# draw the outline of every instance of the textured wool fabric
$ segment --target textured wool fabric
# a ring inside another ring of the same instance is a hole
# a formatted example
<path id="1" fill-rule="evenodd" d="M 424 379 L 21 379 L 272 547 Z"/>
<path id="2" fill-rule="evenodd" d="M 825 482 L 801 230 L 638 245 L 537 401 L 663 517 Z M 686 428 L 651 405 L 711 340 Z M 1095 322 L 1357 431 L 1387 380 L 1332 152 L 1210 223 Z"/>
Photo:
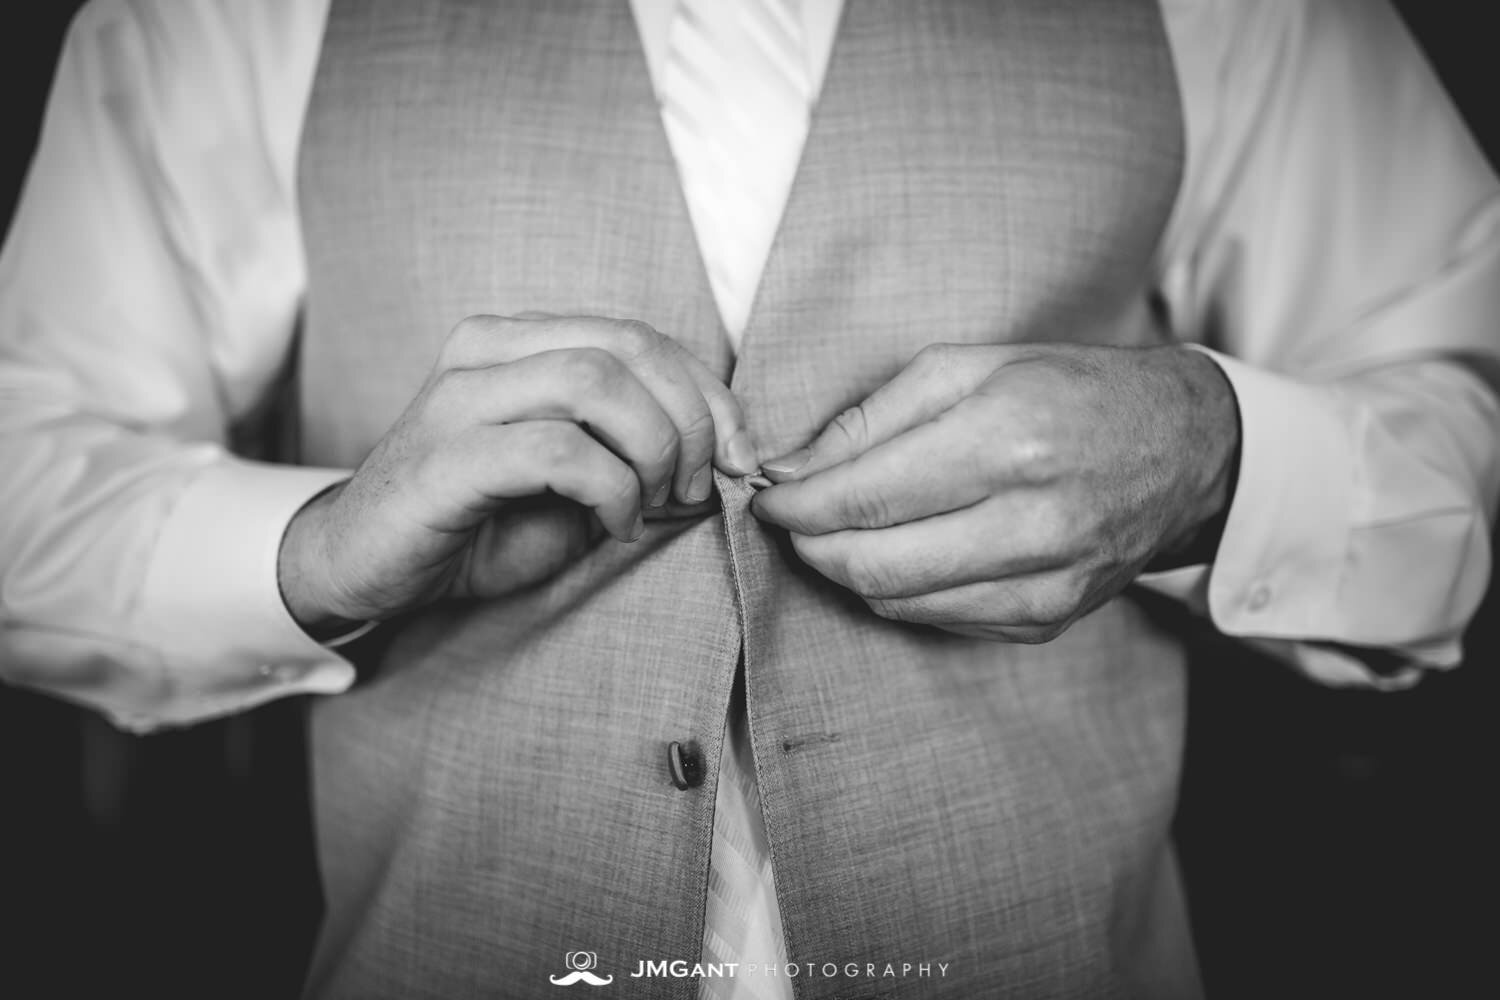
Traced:
<path id="1" fill-rule="evenodd" d="M 352 651 L 364 683 L 313 713 L 314 787 L 328 914 L 308 992 L 318 996 L 551 996 L 567 952 L 592 951 L 619 995 L 692 997 L 693 981 L 628 977 L 640 960 L 696 959 L 701 944 L 713 802 L 731 683 L 743 656 L 748 717 L 790 962 L 948 964 L 943 979 L 798 978 L 797 996 L 1191 996 L 1193 969 L 1167 845 L 1181 743 L 1183 683 L 1179 645 L 1127 599 L 1112 602 L 1045 647 L 994 644 L 886 621 L 799 563 L 785 538 L 748 514 L 749 485 L 719 475 L 720 516 L 653 522 L 639 544 L 604 543 L 549 583 L 505 600 L 431 609 L 383 627 Z M 336 466 L 356 464 L 415 393 L 449 329 L 467 314 L 534 310 L 636 317 L 677 338 L 733 386 L 767 449 L 791 449 L 894 374 L 926 343 L 1058 339 L 1141 344 L 1156 338 L 1144 297 L 1150 257 L 1171 207 L 1181 164 L 1181 121 L 1158 11 L 1148 2 L 914 4 L 868 0 L 847 7 L 801 166 L 735 363 L 727 351 L 626 6 L 569 2 L 409 4 L 335 2 L 303 139 L 301 203 L 311 282 L 299 361 L 302 460 Z M 679 791 L 668 777 L 666 747 L 675 740 L 702 755 L 704 783 Z"/>

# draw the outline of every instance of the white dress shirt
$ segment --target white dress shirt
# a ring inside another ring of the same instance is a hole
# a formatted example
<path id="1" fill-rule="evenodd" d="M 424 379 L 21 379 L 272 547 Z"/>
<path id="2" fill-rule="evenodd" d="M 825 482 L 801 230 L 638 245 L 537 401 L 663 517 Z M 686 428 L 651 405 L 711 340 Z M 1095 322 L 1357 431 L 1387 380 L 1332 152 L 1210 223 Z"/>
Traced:
<path id="1" fill-rule="evenodd" d="M 306 500 L 349 472 L 260 464 L 229 453 L 230 428 L 250 418 L 284 368 L 306 277 L 294 186 L 299 135 L 321 43 L 327 0 L 96 0 L 77 17 L 64 50 L 38 151 L 0 263 L 0 678 L 92 705 L 129 729 L 196 721 L 293 693 L 342 691 L 354 678 L 348 662 L 304 634 L 285 610 L 276 583 L 277 548 L 286 523 Z M 1500 408 L 1492 391 L 1449 355 L 1500 356 L 1500 197 L 1493 177 L 1422 58 L 1388 6 L 1357 0 L 1163 0 L 1165 22 L 1181 88 L 1187 140 L 1186 176 L 1155 266 L 1176 336 L 1211 349 L 1235 386 L 1244 425 L 1239 485 L 1214 563 L 1142 580 L 1198 607 L 1223 632 L 1270 644 L 1311 675 L 1331 683 L 1397 684 L 1460 659 L 1459 637 L 1488 580 L 1487 518 L 1500 488 Z M 651 72 L 659 73 L 671 0 L 634 2 Z M 809 53 L 820 79 L 837 19 L 837 4 L 806 0 Z M 1381 649 L 1404 669 L 1374 674 L 1347 653 L 1352 646 Z"/>

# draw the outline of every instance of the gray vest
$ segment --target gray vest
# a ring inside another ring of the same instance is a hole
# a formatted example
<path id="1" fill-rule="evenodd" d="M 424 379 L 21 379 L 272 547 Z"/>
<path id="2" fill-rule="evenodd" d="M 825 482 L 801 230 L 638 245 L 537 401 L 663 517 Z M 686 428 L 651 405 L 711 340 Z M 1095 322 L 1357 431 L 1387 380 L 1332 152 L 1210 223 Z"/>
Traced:
<path id="1" fill-rule="evenodd" d="M 745 484 L 719 476 L 719 515 L 654 522 L 636 545 L 605 542 L 549 583 L 502 601 L 444 605 L 388 625 L 354 650 L 361 686 L 316 705 L 313 724 L 316 818 L 328 912 L 309 991 L 331 997 L 553 996 L 567 951 L 594 951 L 615 995 L 692 997 L 692 981 L 630 979 L 638 962 L 699 956 L 715 786 L 732 688 L 740 664 L 790 960 L 800 963 L 949 963 L 945 978 L 798 977 L 798 996 L 1110 996 L 1144 992 L 1162 942 L 1183 939 L 1167 844 L 1183 729 L 1181 647 L 1127 599 L 1111 602 L 1047 646 L 1008 646 L 885 621 L 798 562 L 785 537 L 749 516 Z M 736 362 L 728 348 L 699 257 L 628 6 L 624 1 L 335 0 L 303 137 L 300 196 L 311 279 L 300 356 L 300 457 L 311 464 L 356 465 L 417 391 L 452 325 L 469 314 L 534 310 L 639 318 L 679 340 L 733 386 L 761 443 L 789 450 L 894 375 L 925 343 L 1070 340 L 1139 344 L 1158 338 L 1146 305 L 1150 261 L 1176 194 L 1182 154 L 1180 110 L 1159 11 L 1145 0 L 849 0 L 795 186 Z M 701 754 L 704 782 L 680 791 L 669 777 L 667 746 L 676 740 Z"/>

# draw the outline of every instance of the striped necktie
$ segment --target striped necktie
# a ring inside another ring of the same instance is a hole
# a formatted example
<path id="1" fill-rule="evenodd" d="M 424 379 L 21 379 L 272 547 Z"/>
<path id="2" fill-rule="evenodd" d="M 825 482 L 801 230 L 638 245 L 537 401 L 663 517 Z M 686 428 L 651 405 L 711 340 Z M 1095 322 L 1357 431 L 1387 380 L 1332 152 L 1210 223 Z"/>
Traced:
<path id="1" fill-rule="evenodd" d="M 792 992 L 784 971 L 786 953 L 766 834 L 761 814 L 753 761 L 743 706 L 737 703 L 731 715 L 716 797 L 702 959 L 707 963 L 741 963 L 739 974 L 732 978 L 704 978 L 700 983 L 700 1000 L 790 1000 Z M 763 972 L 770 965 L 778 967 L 774 977 Z M 746 966 L 754 965 L 757 971 L 751 974 Z"/>
<path id="2" fill-rule="evenodd" d="M 680 0 L 668 36 L 668 50 L 659 85 L 662 114 L 713 294 L 726 330 L 736 350 L 746 324 L 808 131 L 813 87 L 806 61 L 801 14 L 796 0 Z M 732 710 L 716 796 L 702 960 L 712 963 L 740 963 L 739 974 L 732 978 L 706 978 L 700 982 L 700 997 L 709 1000 L 779 1000 L 792 996 L 784 970 L 786 953 L 743 706 Z M 776 976 L 746 972 L 749 965 L 778 967 Z"/>
<path id="3" fill-rule="evenodd" d="M 736 347 L 747 320 L 808 130 L 813 87 L 804 49 L 802 20 L 797 0 L 680 0 L 668 35 L 668 52 L 660 84 L 663 122 L 681 175 L 686 202 L 704 255 L 709 280 L 728 333 Z"/>

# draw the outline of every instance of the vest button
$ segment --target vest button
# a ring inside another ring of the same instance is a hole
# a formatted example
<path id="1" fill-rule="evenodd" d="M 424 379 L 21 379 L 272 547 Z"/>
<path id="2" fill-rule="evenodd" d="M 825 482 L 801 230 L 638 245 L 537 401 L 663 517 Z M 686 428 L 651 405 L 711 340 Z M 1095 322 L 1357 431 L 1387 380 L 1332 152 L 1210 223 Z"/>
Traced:
<path id="1" fill-rule="evenodd" d="M 702 760 L 695 743 L 690 742 L 685 744 L 674 741 L 668 745 L 668 762 L 671 779 L 676 788 L 682 791 L 702 784 L 703 776 Z"/>

